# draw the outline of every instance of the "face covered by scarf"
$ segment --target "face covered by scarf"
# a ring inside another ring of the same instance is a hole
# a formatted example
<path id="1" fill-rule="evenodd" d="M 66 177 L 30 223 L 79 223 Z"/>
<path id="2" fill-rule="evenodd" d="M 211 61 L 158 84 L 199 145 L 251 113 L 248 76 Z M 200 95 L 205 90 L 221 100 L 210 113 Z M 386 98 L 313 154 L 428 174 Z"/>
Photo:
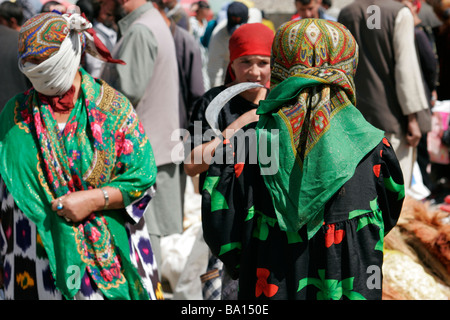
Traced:
<path id="1" fill-rule="evenodd" d="M 359 161 L 383 139 L 383 133 L 369 124 L 355 107 L 356 101 L 353 78 L 355 73 L 358 59 L 358 49 L 356 41 L 348 30 L 340 23 L 319 19 L 302 19 L 283 24 L 278 30 L 273 43 L 272 58 L 271 91 L 267 99 L 261 102 L 257 112 L 261 116 L 257 126 L 259 149 L 263 143 L 271 146 L 275 138 L 279 146 L 277 150 L 271 150 L 279 163 L 275 170 L 268 171 L 266 167 L 260 163 L 265 183 L 271 193 L 279 224 L 282 230 L 296 232 L 305 225 L 310 239 L 322 224 L 325 204 L 353 175 Z"/>
<path id="2" fill-rule="evenodd" d="M 30 18 L 22 27 L 19 36 L 19 68 L 28 78 L 34 87 L 41 95 L 41 99 L 45 100 L 60 109 L 66 105 L 71 104 L 74 92 L 72 85 L 76 74 L 80 65 L 81 57 L 84 51 L 104 61 L 119 63 L 124 62 L 112 59 L 107 49 L 97 37 L 91 23 L 78 13 L 69 14 L 43 13 Z"/>
<path id="3" fill-rule="evenodd" d="M 274 35 L 273 31 L 266 26 L 260 23 L 252 23 L 250 24 L 245 24 L 241 26 L 234 32 L 230 38 L 229 43 L 230 62 L 228 66 L 225 83 L 228 84 L 236 79 L 231 67 L 231 63 L 236 59 L 243 56 L 252 55 L 257 55 L 270 57 Z"/>

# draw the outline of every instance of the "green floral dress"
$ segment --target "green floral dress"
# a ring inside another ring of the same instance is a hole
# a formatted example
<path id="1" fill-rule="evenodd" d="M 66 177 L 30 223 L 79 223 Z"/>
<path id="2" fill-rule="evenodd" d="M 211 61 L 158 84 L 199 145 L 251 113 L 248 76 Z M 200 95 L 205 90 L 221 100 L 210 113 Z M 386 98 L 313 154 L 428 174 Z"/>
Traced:
<path id="1" fill-rule="evenodd" d="M 249 152 L 255 143 L 239 144 L 236 139 L 226 142 L 217 151 L 216 163 L 211 164 L 203 189 L 202 215 L 205 240 L 213 252 L 224 264 L 232 277 L 239 280 L 239 299 L 315 299 L 319 300 L 360 299 L 381 299 L 382 285 L 383 239 L 397 222 L 404 198 L 403 177 L 396 156 L 387 139 L 383 139 L 358 165 L 354 174 L 325 205 L 323 226 L 308 240 L 306 225 L 297 232 L 288 232 L 280 230 L 270 195 L 260 173 L 260 166 L 250 161 Z M 237 154 L 245 152 L 245 162 L 237 162 Z"/>

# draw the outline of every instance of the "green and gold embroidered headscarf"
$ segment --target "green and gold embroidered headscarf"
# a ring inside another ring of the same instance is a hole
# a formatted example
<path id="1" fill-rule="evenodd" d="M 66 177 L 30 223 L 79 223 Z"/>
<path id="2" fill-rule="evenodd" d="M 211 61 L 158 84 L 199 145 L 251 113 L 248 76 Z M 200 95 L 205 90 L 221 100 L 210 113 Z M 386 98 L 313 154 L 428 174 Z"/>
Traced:
<path id="1" fill-rule="evenodd" d="M 353 79 L 358 61 L 358 46 L 350 32 L 340 23 L 319 19 L 302 19 L 283 24 L 278 30 L 273 43 L 272 54 L 271 92 L 266 100 L 261 102 L 257 112 L 261 116 L 257 126 L 259 149 L 263 143 L 268 146 L 277 145 L 274 141 L 278 142 L 279 150 L 268 150 L 277 160 L 277 170 L 270 172 L 264 164 L 260 163 L 265 183 L 271 193 L 280 228 L 286 231 L 295 232 L 306 225 L 310 239 L 322 224 L 325 204 L 353 175 L 358 163 L 383 139 L 383 132 L 370 125 L 355 107 L 356 99 Z"/>

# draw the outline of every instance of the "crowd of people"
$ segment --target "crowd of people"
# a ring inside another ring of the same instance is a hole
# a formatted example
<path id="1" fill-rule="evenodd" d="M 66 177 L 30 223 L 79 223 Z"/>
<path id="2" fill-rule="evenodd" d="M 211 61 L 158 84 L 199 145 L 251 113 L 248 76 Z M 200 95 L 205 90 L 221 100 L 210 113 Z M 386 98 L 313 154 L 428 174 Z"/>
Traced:
<path id="1" fill-rule="evenodd" d="M 195 182 L 201 197 L 202 236 L 209 249 L 209 262 L 204 266 L 203 299 L 381 299 L 382 287 L 369 284 L 373 276 L 366 270 L 383 265 L 383 237 L 397 224 L 405 197 L 418 179 L 415 165 L 420 167 L 420 179 L 430 192 L 428 200 L 450 189 L 450 166 L 430 161 L 427 135 L 432 129 L 435 102 L 450 99 L 449 67 L 450 41 L 450 3 L 445 0 L 358 0 L 338 9 L 328 0 L 292 0 L 292 14 L 277 26 L 250 0 L 229 1 L 215 14 L 207 1 L 195 1 L 186 9 L 178 0 L 79 0 L 73 5 L 57 1 L 7 0 L 0 3 L 0 67 L 4 75 L 0 81 L 0 299 L 163 299 L 162 276 L 163 238 L 184 232 L 184 203 L 187 183 Z"/>

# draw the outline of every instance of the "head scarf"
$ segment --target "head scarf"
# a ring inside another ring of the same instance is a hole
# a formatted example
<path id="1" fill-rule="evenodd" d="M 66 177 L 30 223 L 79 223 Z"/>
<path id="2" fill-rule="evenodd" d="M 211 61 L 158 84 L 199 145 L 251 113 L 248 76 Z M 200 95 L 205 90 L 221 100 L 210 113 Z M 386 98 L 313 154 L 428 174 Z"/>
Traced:
<path id="1" fill-rule="evenodd" d="M 275 141 L 279 144 L 278 148 L 270 151 L 277 157 L 277 169 L 270 172 L 265 164 L 260 164 L 265 183 L 271 193 L 280 228 L 285 231 L 296 232 L 306 224 L 309 239 L 313 236 L 323 223 L 323 216 L 325 204 L 353 175 L 359 161 L 383 139 L 383 132 L 370 125 L 355 107 L 356 101 L 353 78 L 355 73 L 358 59 L 358 49 L 356 41 L 348 30 L 340 23 L 319 19 L 302 19 L 283 24 L 278 30 L 273 43 L 272 58 L 271 92 L 266 100 L 261 102 L 257 112 L 261 116 L 257 125 L 258 137 L 258 149 L 263 144 L 270 146 Z"/>
<path id="2" fill-rule="evenodd" d="M 249 16 L 249 10 L 247 6 L 243 3 L 236 1 L 234 1 L 228 6 L 227 11 L 227 29 L 230 35 L 233 34 L 236 29 L 241 25 L 247 23 Z"/>
<path id="3" fill-rule="evenodd" d="M 123 63 L 123 61 L 112 59 L 110 53 L 97 37 L 91 23 L 83 16 L 77 13 L 60 14 L 55 12 L 39 14 L 28 20 L 21 28 L 19 36 L 19 68 L 29 79 L 35 88 L 41 95 L 45 96 L 40 98 L 51 100 L 46 97 L 61 97 L 71 89 L 75 75 L 80 65 L 81 57 L 84 51 L 104 61 L 119 63 Z M 72 102 L 73 89 L 65 99 Z M 59 106 L 56 100 L 54 105 Z"/>
<path id="4" fill-rule="evenodd" d="M 235 80 L 235 76 L 231 68 L 231 63 L 236 59 L 243 56 L 252 55 L 271 56 L 271 52 L 274 35 L 273 31 L 262 23 L 252 23 L 250 24 L 245 24 L 239 27 L 231 36 L 229 42 L 229 47 L 230 61 L 227 69 L 227 73 L 225 83 L 229 83 Z"/>

